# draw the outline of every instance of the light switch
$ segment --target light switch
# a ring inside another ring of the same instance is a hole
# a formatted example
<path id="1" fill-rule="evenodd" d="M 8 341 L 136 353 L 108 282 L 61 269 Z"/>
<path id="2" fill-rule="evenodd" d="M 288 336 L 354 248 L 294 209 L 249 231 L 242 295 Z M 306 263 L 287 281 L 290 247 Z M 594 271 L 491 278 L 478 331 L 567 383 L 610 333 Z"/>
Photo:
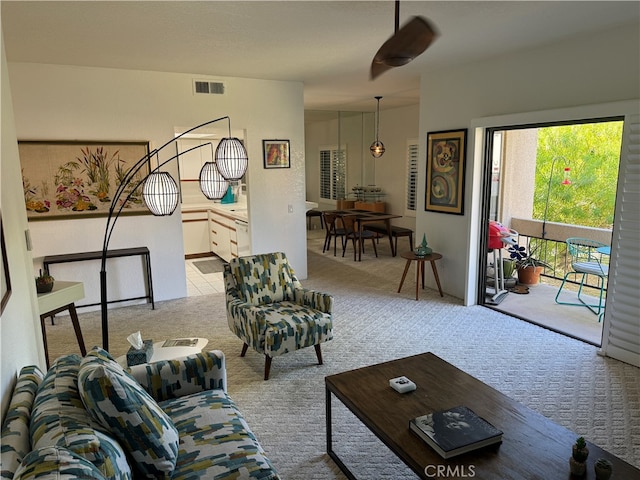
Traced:
<path id="1" fill-rule="evenodd" d="M 293 206 L 294 205 L 290 204 L 288 206 L 288 213 L 291 213 L 289 214 L 293 213 Z"/>

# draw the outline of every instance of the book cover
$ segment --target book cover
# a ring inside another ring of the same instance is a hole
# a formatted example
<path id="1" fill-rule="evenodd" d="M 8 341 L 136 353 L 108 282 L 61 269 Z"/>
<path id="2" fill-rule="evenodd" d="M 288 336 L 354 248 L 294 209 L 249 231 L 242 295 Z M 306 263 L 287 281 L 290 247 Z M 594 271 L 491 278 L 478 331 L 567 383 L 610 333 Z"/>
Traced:
<path id="1" fill-rule="evenodd" d="M 183 339 L 169 339 L 164 342 L 163 347 L 188 347 L 195 346 L 197 343 L 197 339 L 185 338 Z"/>
<path id="2" fill-rule="evenodd" d="M 501 442 L 503 432 L 496 428 L 488 422 L 474 413 L 470 408 L 459 406 L 447 410 L 435 412 L 415 418 L 410 421 L 410 429 L 419 436 L 445 459 L 483 447 Z"/>

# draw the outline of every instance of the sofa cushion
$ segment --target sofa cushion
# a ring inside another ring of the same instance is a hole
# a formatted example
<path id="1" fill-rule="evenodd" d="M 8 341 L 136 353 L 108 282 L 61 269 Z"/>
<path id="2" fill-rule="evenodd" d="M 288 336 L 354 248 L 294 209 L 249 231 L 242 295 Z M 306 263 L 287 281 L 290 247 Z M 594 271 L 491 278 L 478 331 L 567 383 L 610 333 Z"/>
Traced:
<path id="1" fill-rule="evenodd" d="M 49 446 L 65 447 L 94 464 L 107 479 L 132 479 L 131 471 L 124 451 L 116 439 L 109 435 L 108 430 L 96 423 L 85 409 L 78 388 L 78 374 L 81 358 L 77 355 L 73 354 L 58 358 L 48 371 L 38 389 L 33 407 L 30 429 L 31 442 L 33 449 Z"/>
<path id="2" fill-rule="evenodd" d="M 231 270 L 236 280 L 238 293 L 246 302 L 255 306 L 288 300 L 293 300 L 293 279 L 288 261 L 283 253 L 272 253 L 253 256 L 233 258 L 230 263 Z"/>
<path id="3" fill-rule="evenodd" d="M 15 386 L 3 424 L 0 443 L 1 449 L 0 471 L 2 478 L 12 478 L 21 461 L 31 451 L 31 444 L 29 436 L 29 427 L 32 409 L 37 389 L 44 376 L 41 370 L 36 366 L 28 366 L 21 369 Z"/>
<path id="4" fill-rule="evenodd" d="M 160 405 L 171 418 L 180 434 L 180 442 L 178 458 L 172 480 L 216 479 L 221 480 L 251 479 L 274 480 L 279 478 L 274 468 L 233 401 L 221 389 L 214 389 L 179 398 L 162 401 Z"/>
<path id="5" fill-rule="evenodd" d="M 49 446 L 38 449 L 31 452 L 24 458 L 14 476 L 14 480 L 29 480 L 33 479 L 44 480 L 57 480 L 75 478 L 86 480 L 106 480 L 100 471 L 95 465 L 84 458 L 62 447 Z"/>
<path id="6" fill-rule="evenodd" d="M 178 448 L 178 433 L 170 418 L 166 415 L 151 396 L 104 350 L 95 346 L 82 361 L 78 378 L 80 393 L 86 408 L 92 416 L 96 420 L 118 438 L 130 455 L 139 471 L 147 478 L 170 478 L 176 463 Z"/>

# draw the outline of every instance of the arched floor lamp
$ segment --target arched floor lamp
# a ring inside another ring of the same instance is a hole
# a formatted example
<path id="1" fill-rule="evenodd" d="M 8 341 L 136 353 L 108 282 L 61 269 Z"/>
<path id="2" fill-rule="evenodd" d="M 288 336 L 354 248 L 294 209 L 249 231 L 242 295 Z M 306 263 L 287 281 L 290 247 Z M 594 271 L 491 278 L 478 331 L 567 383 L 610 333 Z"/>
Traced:
<path id="1" fill-rule="evenodd" d="M 178 187 L 170 173 L 160 171 L 161 167 L 182 155 L 194 150 L 208 146 L 213 150 L 212 143 L 207 143 L 193 147 L 162 162 L 159 161 L 159 152 L 186 135 L 198 129 L 226 119 L 228 121 L 229 137 L 223 138 L 216 148 L 214 161 L 205 163 L 201 170 L 199 177 L 200 188 L 205 196 L 210 199 L 220 199 L 226 193 L 229 183 L 240 180 L 245 173 L 248 165 L 248 158 L 245 147 L 239 139 L 231 136 L 230 118 L 226 116 L 203 123 L 180 134 L 157 149 L 152 150 L 136 162 L 126 173 L 112 199 L 107 218 L 102 248 L 100 278 L 102 337 L 103 348 L 108 351 L 109 347 L 108 328 L 107 285 L 106 259 L 111 236 L 120 214 L 138 187 L 143 184 L 143 196 L 145 203 L 154 216 L 170 216 L 177 207 L 179 199 Z M 140 180 L 139 174 L 143 167 L 155 156 L 158 165 Z"/>

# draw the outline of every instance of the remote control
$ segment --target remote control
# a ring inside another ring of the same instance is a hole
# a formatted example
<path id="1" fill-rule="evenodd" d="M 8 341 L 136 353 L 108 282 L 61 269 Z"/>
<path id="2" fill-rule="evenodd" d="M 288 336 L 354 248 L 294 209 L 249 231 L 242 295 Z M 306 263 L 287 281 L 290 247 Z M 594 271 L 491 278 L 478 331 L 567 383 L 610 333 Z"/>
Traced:
<path id="1" fill-rule="evenodd" d="M 390 386 L 394 389 L 400 393 L 404 393 L 416 390 L 416 386 L 414 382 L 403 376 L 395 378 L 389 380 Z"/>

